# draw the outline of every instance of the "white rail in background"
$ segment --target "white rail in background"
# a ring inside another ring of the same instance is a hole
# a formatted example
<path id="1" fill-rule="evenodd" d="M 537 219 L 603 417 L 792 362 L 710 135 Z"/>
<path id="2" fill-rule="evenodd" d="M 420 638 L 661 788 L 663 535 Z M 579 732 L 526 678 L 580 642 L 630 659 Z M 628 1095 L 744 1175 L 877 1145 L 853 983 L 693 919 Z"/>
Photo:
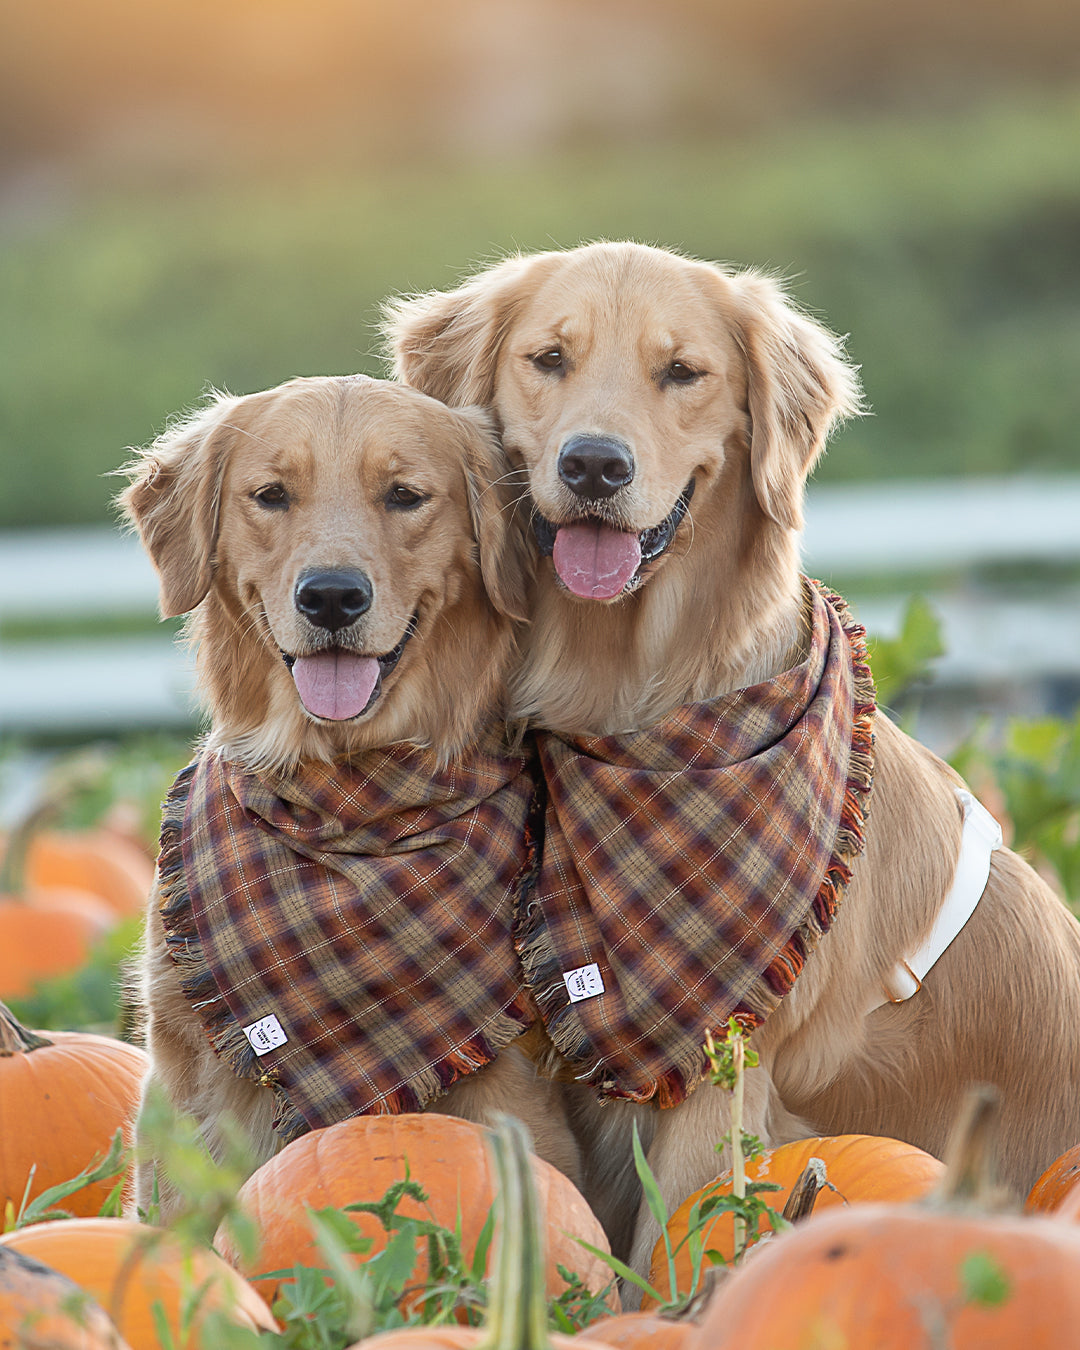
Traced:
<path id="1" fill-rule="evenodd" d="M 105 528 L 0 532 L 0 734 L 190 725 L 194 716 L 190 660 L 167 636 L 5 641 L 3 621 L 155 613 L 157 588 L 152 568 L 135 539 Z M 886 578 L 893 574 L 994 563 L 1074 563 L 1080 561 L 1080 478 L 1030 478 L 812 487 L 808 501 L 804 556 L 807 570 L 817 576 Z M 1080 678 L 1080 585 L 1028 600 L 978 589 L 930 596 L 943 620 L 947 653 L 936 669 L 938 684 L 968 685 Z M 879 580 L 868 596 L 848 595 L 871 632 L 894 633 L 907 595 L 885 593 Z"/>

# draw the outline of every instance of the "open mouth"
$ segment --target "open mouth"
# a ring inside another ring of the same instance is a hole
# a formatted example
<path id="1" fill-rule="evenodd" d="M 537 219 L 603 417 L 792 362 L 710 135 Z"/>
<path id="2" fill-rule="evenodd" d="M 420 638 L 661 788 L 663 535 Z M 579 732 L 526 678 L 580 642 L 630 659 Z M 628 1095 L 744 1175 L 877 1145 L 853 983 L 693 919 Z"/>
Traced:
<path id="1" fill-rule="evenodd" d="M 391 651 L 379 656 L 362 655 L 344 648 L 330 648 L 299 656 L 281 653 L 285 664 L 292 674 L 301 702 L 309 714 L 322 720 L 337 721 L 351 720 L 367 713 L 380 696 L 384 680 L 394 670 L 418 624 L 418 613 L 414 613 L 407 624 L 401 639 Z"/>
<path id="2" fill-rule="evenodd" d="M 589 599 L 612 599 L 637 587 L 641 583 L 643 567 L 657 559 L 669 548 L 686 513 L 695 489 L 695 479 L 690 479 L 669 515 L 657 525 L 638 533 L 618 530 L 597 517 L 591 516 L 556 525 L 536 512 L 533 521 L 534 533 L 542 556 L 552 556 L 558 578 L 572 594 Z"/>

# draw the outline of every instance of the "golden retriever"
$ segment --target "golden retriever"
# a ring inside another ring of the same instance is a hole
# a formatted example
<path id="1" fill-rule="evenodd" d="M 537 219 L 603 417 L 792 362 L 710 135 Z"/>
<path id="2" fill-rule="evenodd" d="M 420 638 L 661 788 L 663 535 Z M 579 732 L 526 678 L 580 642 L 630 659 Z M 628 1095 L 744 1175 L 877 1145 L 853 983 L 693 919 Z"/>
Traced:
<path id="1" fill-rule="evenodd" d="M 284 769 L 306 759 L 329 761 L 401 741 L 429 748 L 440 761 L 450 760 L 499 709 L 523 599 L 522 572 L 494 483 L 501 462 L 485 414 L 456 410 L 392 382 L 353 377 L 300 379 L 249 397 L 223 397 L 166 433 L 138 457 L 121 501 L 159 572 L 162 613 L 189 614 L 201 686 L 210 714 L 207 746 L 251 769 Z M 167 951 L 157 890 L 150 898 L 141 985 L 151 1066 L 143 1096 L 161 1090 L 175 1107 L 194 1116 L 213 1155 L 221 1155 L 223 1118 L 239 1121 L 259 1162 L 274 1152 L 272 1092 L 233 1073 L 216 1055 L 180 987 L 179 970 Z M 436 1109 L 484 1122 L 493 1111 L 547 1104 L 530 1122 L 540 1153 L 573 1175 L 577 1147 L 560 1120 L 551 1085 L 537 1082 L 531 1062 L 510 1050 L 485 1070 L 454 1086 Z M 136 1202 L 145 1212 L 153 1192 L 155 1160 L 146 1157 L 137 1168 Z M 161 1210 L 167 1216 L 182 1202 L 167 1176 L 158 1176 Z"/>
<path id="2" fill-rule="evenodd" d="M 799 554 L 804 484 L 836 421 L 860 411 L 859 384 L 837 338 L 794 306 L 774 280 L 753 271 L 736 272 L 635 243 L 598 243 L 563 252 L 510 257 L 451 290 L 400 298 L 387 306 L 386 329 L 398 378 L 452 405 L 480 404 L 492 412 L 526 500 L 536 575 L 531 622 L 511 688 L 511 712 L 541 729 L 602 734 L 647 727 L 676 706 L 753 684 L 787 668 L 802 654 Z M 973 915 L 911 999 L 871 1010 L 891 969 L 916 948 L 933 923 L 956 867 L 963 818 L 951 769 L 880 714 L 876 721 L 876 764 L 866 846 L 834 924 L 786 998 L 753 1037 L 762 1067 L 749 1075 L 750 1130 L 773 1144 L 812 1133 L 865 1132 L 900 1137 L 939 1155 L 966 1083 L 998 1083 L 1005 1099 L 1000 1165 L 1005 1179 L 1020 1193 L 1062 1149 L 1080 1140 L 1080 926 L 1026 862 L 1005 848 L 994 852 L 989 882 Z M 726 1131 L 726 1094 L 704 1086 L 674 1109 L 597 1104 L 579 1088 L 570 1090 L 586 1168 L 586 1190 L 618 1251 L 646 1271 L 656 1226 L 638 1206 L 628 1135 L 636 1121 L 669 1208 L 717 1173 L 715 1146 Z"/>

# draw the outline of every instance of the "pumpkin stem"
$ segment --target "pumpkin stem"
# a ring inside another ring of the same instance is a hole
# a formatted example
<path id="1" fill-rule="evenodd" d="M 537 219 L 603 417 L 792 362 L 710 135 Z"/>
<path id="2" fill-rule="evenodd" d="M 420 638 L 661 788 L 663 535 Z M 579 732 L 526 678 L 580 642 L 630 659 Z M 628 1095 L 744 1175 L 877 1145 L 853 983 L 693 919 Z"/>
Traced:
<path id="1" fill-rule="evenodd" d="M 58 816 L 75 796 L 100 781 L 106 765 L 106 757 L 95 746 L 60 761 L 49 771 L 36 798 L 11 828 L 0 861 L 0 894 L 17 898 L 24 892 L 27 855 L 35 835 Z"/>
<path id="2" fill-rule="evenodd" d="M 790 1192 L 782 1212 L 782 1217 L 790 1223 L 798 1222 L 809 1216 L 813 1210 L 820 1192 L 827 1184 L 827 1170 L 823 1159 L 811 1157 Z"/>
<path id="3" fill-rule="evenodd" d="M 0 1002 L 0 1057 L 8 1057 L 21 1053 L 26 1053 L 55 1044 L 51 1040 L 24 1027 L 6 1005 Z"/>
<path id="4" fill-rule="evenodd" d="M 969 1089 L 952 1130 L 945 1154 L 946 1169 L 941 1182 L 931 1198 L 933 1205 L 962 1206 L 974 1205 L 982 1210 L 999 1208 L 1007 1195 L 997 1183 L 997 1159 L 1000 1130 L 1000 1092 L 990 1085 L 980 1084 Z"/>
<path id="5" fill-rule="evenodd" d="M 30 845 L 35 835 L 56 812 L 52 801 L 42 800 L 25 812 L 10 830 L 0 863 L 0 894 L 11 897 L 19 897 L 24 893 L 26 862 Z"/>
<path id="6" fill-rule="evenodd" d="M 499 1115 L 489 1141 L 499 1187 L 494 1201 L 499 1239 L 495 1250 L 492 1293 L 485 1333 L 476 1350 L 552 1350 L 547 1318 L 544 1227 L 531 1160 L 530 1138 L 524 1124 L 513 1116 Z"/>

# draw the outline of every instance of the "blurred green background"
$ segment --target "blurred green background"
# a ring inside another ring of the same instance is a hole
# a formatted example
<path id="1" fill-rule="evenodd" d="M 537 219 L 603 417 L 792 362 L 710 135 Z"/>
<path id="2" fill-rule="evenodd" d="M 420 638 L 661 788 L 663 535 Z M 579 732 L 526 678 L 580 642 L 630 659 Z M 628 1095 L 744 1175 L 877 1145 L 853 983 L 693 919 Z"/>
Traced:
<path id="1" fill-rule="evenodd" d="M 475 264 L 507 250 L 565 246 L 596 237 L 636 237 L 727 262 L 765 266 L 788 278 L 797 297 L 849 338 L 875 415 L 845 429 L 820 472 L 820 481 L 1075 468 L 1080 356 L 1080 9 L 1055 3 L 856 4 L 849 0 L 733 4 L 680 0 L 663 5 L 585 0 L 374 3 L 370 0 L 4 0 L 0 79 L 0 527 L 107 521 L 115 482 L 102 477 L 211 385 L 242 393 L 299 373 L 380 372 L 373 323 L 386 293 L 449 284 Z"/>

